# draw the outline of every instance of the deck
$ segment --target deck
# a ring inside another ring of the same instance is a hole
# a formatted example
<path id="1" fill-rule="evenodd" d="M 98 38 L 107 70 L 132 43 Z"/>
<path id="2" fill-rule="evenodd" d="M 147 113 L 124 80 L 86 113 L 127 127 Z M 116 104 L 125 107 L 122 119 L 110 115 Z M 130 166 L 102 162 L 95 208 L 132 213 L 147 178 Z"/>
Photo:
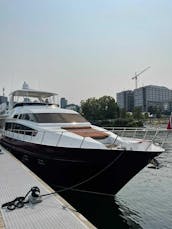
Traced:
<path id="1" fill-rule="evenodd" d="M 35 204 L 28 203 L 22 208 L 18 208 L 12 211 L 10 211 L 4 208 L 0 210 L 0 229 L 41 229 L 49 229 L 53 228 L 64 229 L 95 229 L 95 227 L 83 216 L 78 212 L 58 194 L 50 195 L 42 198 L 43 202 Z M 0 159 L 0 205 L 13 200 L 17 197 L 24 196 L 29 191 L 31 187 L 36 186 L 40 188 L 41 194 L 46 194 L 54 191 L 45 183 L 25 166 L 6 150 L 1 146 Z"/>

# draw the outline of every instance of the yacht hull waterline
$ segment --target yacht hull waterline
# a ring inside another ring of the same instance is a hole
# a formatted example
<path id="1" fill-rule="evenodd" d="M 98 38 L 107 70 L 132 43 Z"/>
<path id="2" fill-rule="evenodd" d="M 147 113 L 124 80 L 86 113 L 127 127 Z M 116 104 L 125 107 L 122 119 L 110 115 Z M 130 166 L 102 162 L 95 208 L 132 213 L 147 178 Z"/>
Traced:
<path id="1" fill-rule="evenodd" d="M 70 189 L 84 191 L 99 194 L 115 194 L 133 177 L 149 163 L 152 159 L 160 154 L 160 152 L 150 151 L 141 151 L 123 150 L 125 149 L 117 150 L 91 149 L 49 146 L 27 142 L 5 136 L 1 140 L 1 144 L 11 152 L 27 166 L 52 186 L 61 189 Z"/>

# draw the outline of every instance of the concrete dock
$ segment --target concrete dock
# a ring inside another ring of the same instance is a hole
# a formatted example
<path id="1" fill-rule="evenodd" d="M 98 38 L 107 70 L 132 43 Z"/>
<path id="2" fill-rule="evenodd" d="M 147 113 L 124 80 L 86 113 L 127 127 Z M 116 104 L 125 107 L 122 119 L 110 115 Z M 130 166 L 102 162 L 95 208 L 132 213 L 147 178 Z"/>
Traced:
<path id="1" fill-rule="evenodd" d="M 42 197 L 42 202 L 36 204 L 26 203 L 23 208 L 17 208 L 11 211 L 5 208 L 0 208 L 0 229 L 62 229 L 95 229 L 95 227 L 83 216 L 78 212 L 67 202 L 59 195 L 55 194 L 56 195 L 51 195 Z M 50 193 L 54 191 L 45 183 L 25 166 L 11 154 L 0 145 L 1 150 L 0 155 L 0 206 L 5 203 L 14 200 L 16 197 L 23 196 L 29 191 L 31 187 L 35 186 L 39 187 L 41 194 L 46 194 Z"/>

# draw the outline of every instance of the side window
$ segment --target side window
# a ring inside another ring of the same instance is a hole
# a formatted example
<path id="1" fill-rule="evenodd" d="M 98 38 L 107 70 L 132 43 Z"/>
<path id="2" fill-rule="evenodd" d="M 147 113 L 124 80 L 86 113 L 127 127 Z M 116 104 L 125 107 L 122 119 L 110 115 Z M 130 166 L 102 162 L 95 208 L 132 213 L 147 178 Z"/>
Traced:
<path id="1" fill-rule="evenodd" d="M 34 115 L 33 114 L 29 114 L 25 113 L 26 114 L 20 114 L 18 118 L 20 119 L 32 121 L 35 121 Z"/>
<path id="2" fill-rule="evenodd" d="M 13 126 L 13 132 L 18 133 L 20 133 L 20 124 L 15 123 Z"/>
<path id="3" fill-rule="evenodd" d="M 30 116 L 27 114 L 25 114 L 25 120 L 30 120 Z"/>
<path id="4" fill-rule="evenodd" d="M 29 115 L 27 114 L 23 114 L 21 118 L 21 119 L 28 120 L 29 120 Z"/>
<path id="5" fill-rule="evenodd" d="M 23 114 L 20 114 L 18 118 L 21 119 L 22 119 Z"/>
<path id="6" fill-rule="evenodd" d="M 29 127 L 22 125 L 18 124 L 20 125 L 20 133 L 23 134 L 32 136 L 36 136 L 37 132 L 37 131 Z"/>
<path id="7" fill-rule="evenodd" d="M 34 114 L 29 114 L 30 120 L 31 121 L 36 122 L 36 118 Z"/>
<path id="8" fill-rule="evenodd" d="M 7 123 L 5 123 L 5 130 L 7 130 Z"/>
<path id="9" fill-rule="evenodd" d="M 12 123 L 7 123 L 9 122 L 5 123 L 5 130 L 11 130 L 12 126 Z"/>
<path id="10" fill-rule="evenodd" d="M 19 114 L 16 114 L 12 117 L 15 118 L 17 119 L 18 115 Z"/>
<path id="11" fill-rule="evenodd" d="M 7 123 L 9 122 L 5 123 L 5 130 L 6 130 L 20 134 L 30 135 L 31 136 L 35 136 L 37 135 L 37 131 L 29 127 L 16 123 Z"/>

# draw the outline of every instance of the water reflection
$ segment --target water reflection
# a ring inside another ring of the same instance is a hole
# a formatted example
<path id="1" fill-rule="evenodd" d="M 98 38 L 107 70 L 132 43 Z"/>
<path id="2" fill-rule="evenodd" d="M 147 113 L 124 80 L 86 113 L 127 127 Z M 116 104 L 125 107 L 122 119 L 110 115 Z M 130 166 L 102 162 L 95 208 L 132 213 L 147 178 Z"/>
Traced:
<path id="1" fill-rule="evenodd" d="M 98 195 L 86 193 L 82 193 L 77 191 L 67 191 L 69 192 L 61 193 L 61 194 L 65 199 L 81 213 L 97 227 L 97 228 L 102 229 L 119 229 L 138 228 L 142 228 L 130 218 L 129 217 L 125 217 L 127 211 L 127 215 L 131 214 L 130 213 L 129 209 L 127 209 L 127 207 L 120 206 L 116 200 L 112 197 L 106 197 Z"/>
<path id="2" fill-rule="evenodd" d="M 118 205 L 120 213 L 120 216 L 124 219 L 127 224 L 129 228 L 135 229 L 139 229 L 142 228 L 139 224 L 138 222 L 142 221 L 142 220 L 138 212 L 129 208 L 128 206 L 127 208 L 127 203 L 123 204 L 125 203 L 118 198 L 118 197 L 119 196 L 115 197 L 115 204 Z"/>

